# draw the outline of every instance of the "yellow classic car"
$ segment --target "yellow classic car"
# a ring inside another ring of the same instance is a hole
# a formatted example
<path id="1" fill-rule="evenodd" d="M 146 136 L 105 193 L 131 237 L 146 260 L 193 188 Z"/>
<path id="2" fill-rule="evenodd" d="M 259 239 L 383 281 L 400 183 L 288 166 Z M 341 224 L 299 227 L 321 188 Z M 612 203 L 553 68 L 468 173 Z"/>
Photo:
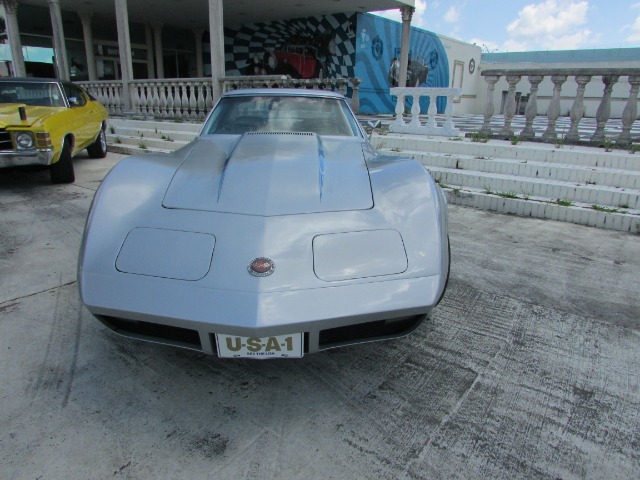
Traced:
<path id="1" fill-rule="evenodd" d="M 0 78 L 0 167 L 27 165 L 50 165 L 52 183 L 72 183 L 75 179 L 72 158 L 86 148 L 91 158 L 105 158 L 107 151 L 105 130 L 109 113 L 98 101 L 82 88 L 72 83 L 53 79 L 35 78 Z"/>

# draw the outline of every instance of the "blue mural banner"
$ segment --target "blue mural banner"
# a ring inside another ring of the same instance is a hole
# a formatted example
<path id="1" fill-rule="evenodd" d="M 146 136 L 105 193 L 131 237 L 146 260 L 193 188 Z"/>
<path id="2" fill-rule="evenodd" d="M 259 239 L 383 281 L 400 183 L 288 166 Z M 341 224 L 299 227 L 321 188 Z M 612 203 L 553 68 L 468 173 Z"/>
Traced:
<path id="1" fill-rule="evenodd" d="M 387 113 L 395 113 L 395 97 L 390 96 L 389 89 L 397 84 L 399 73 L 399 65 L 402 25 L 398 22 L 370 14 L 358 14 L 356 32 L 356 58 L 355 75 L 362 79 L 359 96 L 360 100 L 360 113 L 366 114 Z M 434 33 L 412 27 L 410 36 L 409 59 L 407 78 L 407 86 L 449 87 L 449 64 L 445 49 L 441 41 Z M 443 113 L 446 107 L 446 98 L 441 97 L 436 101 L 438 112 Z M 429 98 L 422 98 L 420 102 L 421 112 L 426 114 L 429 104 Z M 411 108 L 411 99 L 407 99 L 407 108 Z"/>

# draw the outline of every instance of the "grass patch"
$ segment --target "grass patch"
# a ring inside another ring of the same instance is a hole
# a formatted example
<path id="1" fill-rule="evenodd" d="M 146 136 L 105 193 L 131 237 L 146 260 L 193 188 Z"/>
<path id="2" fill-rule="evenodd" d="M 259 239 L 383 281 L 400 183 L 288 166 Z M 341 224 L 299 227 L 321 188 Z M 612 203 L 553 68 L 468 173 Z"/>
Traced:
<path id="1" fill-rule="evenodd" d="M 563 135 L 561 135 L 554 140 L 554 147 L 558 149 L 559 149 L 563 148 L 566 143 L 566 137 Z"/>
<path id="2" fill-rule="evenodd" d="M 512 145 L 517 145 L 521 140 L 519 136 L 515 134 L 512 134 L 510 138 L 510 141 Z"/>
<path id="3" fill-rule="evenodd" d="M 434 178 L 435 183 L 439 185 L 441 188 L 446 189 L 450 189 L 451 187 L 444 183 L 442 181 L 440 178 Z"/>
<path id="4" fill-rule="evenodd" d="M 603 139 L 602 146 L 605 150 L 605 152 L 611 152 L 613 149 L 615 145 L 614 141 L 611 139 L 607 137 L 606 137 Z"/>
<path id="5" fill-rule="evenodd" d="M 506 198 L 517 199 L 519 195 L 514 192 L 497 192 L 495 194 L 501 197 Z"/>
<path id="6" fill-rule="evenodd" d="M 591 207 L 592 209 L 600 212 L 611 213 L 619 213 L 620 211 L 619 209 L 597 205 L 592 205 Z"/>
<path id="7" fill-rule="evenodd" d="M 570 207 L 574 205 L 573 201 L 566 199 L 556 199 L 556 201 L 551 203 L 554 203 L 558 205 L 566 207 Z"/>
<path id="8" fill-rule="evenodd" d="M 138 145 L 139 148 L 144 150 L 148 148 L 146 144 L 143 142 L 139 142 Z"/>
<path id="9" fill-rule="evenodd" d="M 452 137 L 448 139 L 451 141 L 463 141 L 463 138 L 458 136 L 456 137 Z"/>
<path id="10" fill-rule="evenodd" d="M 477 143 L 487 143 L 489 140 L 489 136 L 483 133 L 478 132 L 474 132 L 469 134 L 469 138 L 470 137 L 472 142 Z"/>

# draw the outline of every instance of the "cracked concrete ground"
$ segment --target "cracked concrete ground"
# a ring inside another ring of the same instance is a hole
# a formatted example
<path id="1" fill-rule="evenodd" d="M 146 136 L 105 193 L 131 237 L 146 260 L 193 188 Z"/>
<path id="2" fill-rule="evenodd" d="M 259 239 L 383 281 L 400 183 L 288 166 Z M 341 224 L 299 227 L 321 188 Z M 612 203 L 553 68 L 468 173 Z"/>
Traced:
<path id="1" fill-rule="evenodd" d="M 453 261 L 450 288 L 429 322 L 404 339 L 335 350 L 292 361 L 225 361 L 190 352 L 119 338 L 101 326 L 80 303 L 76 283 L 76 260 L 85 219 L 93 194 L 106 171 L 123 157 L 111 153 L 105 160 L 76 159 L 76 184 L 51 186 L 47 170 L 0 170 L 0 477 L 13 479 L 196 478 L 239 479 L 391 479 L 636 478 L 640 469 L 640 236 L 567 224 L 494 214 L 450 206 L 451 245 Z"/>

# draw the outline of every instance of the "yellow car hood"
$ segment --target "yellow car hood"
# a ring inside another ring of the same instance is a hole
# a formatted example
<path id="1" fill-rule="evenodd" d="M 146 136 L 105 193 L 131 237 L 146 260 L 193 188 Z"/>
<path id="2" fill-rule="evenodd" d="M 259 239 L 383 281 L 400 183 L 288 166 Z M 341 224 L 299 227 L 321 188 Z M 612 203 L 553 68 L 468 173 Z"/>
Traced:
<path id="1" fill-rule="evenodd" d="M 16 103 L 14 104 L 0 104 L 0 128 L 15 127 L 30 127 L 38 123 L 43 121 L 50 116 L 61 111 L 65 111 L 65 107 L 53 107 L 31 106 Z M 25 121 L 21 120 L 18 109 L 21 106 L 25 107 L 27 118 Z"/>

